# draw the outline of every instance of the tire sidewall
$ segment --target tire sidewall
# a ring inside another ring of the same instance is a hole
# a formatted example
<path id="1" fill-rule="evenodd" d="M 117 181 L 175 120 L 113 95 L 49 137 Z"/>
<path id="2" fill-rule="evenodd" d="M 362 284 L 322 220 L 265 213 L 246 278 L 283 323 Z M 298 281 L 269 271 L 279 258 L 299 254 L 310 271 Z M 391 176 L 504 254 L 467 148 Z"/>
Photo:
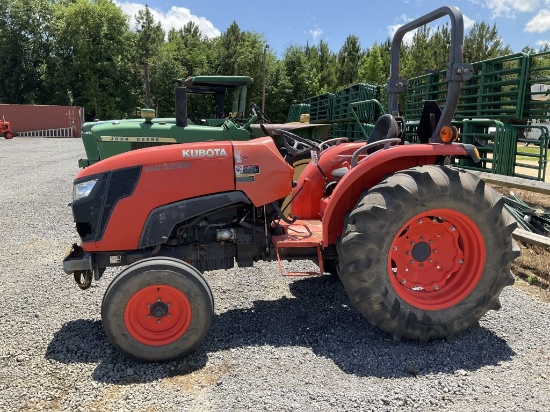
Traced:
<path id="1" fill-rule="evenodd" d="M 213 315 L 213 302 L 211 290 L 206 282 L 196 269 L 178 260 L 153 258 L 142 261 L 130 266 L 120 273 L 110 284 L 105 294 L 102 305 L 102 319 L 106 335 L 114 346 L 121 352 L 134 359 L 142 361 L 163 361 L 181 357 L 193 351 L 205 337 L 211 323 Z M 145 287 L 158 284 L 163 284 L 171 286 L 177 289 L 186 296 L 191 306 L 191 321 L 187 330 L 180 338 L 167 345 L 155 346 L 145 344 L 138 341 L 129 333 L 124 320 L 124 314 L 126 306 L 133 295 Z"/>

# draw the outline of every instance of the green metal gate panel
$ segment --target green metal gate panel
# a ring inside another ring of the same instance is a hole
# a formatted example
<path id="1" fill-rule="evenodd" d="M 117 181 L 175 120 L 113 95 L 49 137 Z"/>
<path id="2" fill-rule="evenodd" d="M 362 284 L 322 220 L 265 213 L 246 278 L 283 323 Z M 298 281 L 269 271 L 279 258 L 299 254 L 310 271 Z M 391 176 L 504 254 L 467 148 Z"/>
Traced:
<path id="1" fill-rule="evenodd" d="M 335 95 L 332 93 L 327 93 L 308 98 L 304 103 L 310 104 L 310 123 L 324 123 L 329 122 L 333 120 L 332 116 L 332 112 L 333 102 Z"/>
<path id="2" fill-rule="evenodd" d="M 363 122 L 373 122 L 381 115 L 379 106 L 371 102 L 364 102 L 368 100 L 380 100 L 380 87 L 368 84 L 358 83 L 343 89 L 337 92 L 333 101 L 332 118 L 335 121 L 347 121 L 354 120 L 355 116 L 352 109 L 351 104 L 361 102 L 360 107 L 356 107 L 359 116 L 359 120 Z"/>
<path id="3" fill-rule="evenodd" d="M 521 143 L 528 140 L 520 138 L 524 135 L 524 130 L 530 128 L 530 126 L 509 125 L 497 120 L 464 120 L 463 125 L 463 130 L 460 137 L 462 143 L 472 144 L 477 147 L 481 160 L 478 164 L 467 158 L 458 159 L 458 164 L 465 169 L 470 169 L 508 176 L 514 176 L 534 180 L 544 181 L 547 159 L 547 149 L 549 137 L 548 129 L 541 127 L 541 138 L 539 150 L 534 152 L 521 149 Z M 519 168 L 533 169 L 537 171 L 537 176 L 532 176 L 521 172 Z M 532 159 L 536 164 L 523 162 L 525 158 Z"/>
<path id="4" fill-rule="evenodd" d="M 528 55 L 528 64 L 526 80 L 524 111 L 523 116 L 528 119 L 550 119 L 550 51 L 536 54 Z"/>
<path id="5" fill-rule="evenodd" d="M 528 64 L 528 55 L 519 53 L 474 63 L 474 76 L 462 86 L 457 110 L 454 119 L 473 118 L 504 119 L 522 119 L 525 96 L 526 77 Z M 435 100 L 441 106 L 446 99 L 447 89 L 445 78 L 446 71 L 438 71 L 409 80 L 406 98 L 405 115 L 408 120 L 419 120 L 425 100 Z"/>

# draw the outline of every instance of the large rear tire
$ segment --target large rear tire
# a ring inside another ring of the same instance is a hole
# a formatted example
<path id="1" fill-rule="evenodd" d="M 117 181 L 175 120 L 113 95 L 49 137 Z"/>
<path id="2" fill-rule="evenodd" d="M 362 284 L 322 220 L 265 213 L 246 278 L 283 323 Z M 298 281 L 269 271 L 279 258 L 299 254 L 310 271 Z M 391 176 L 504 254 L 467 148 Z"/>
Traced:
<path id="1" fill-rule="evenodd" d="M 395 339 L 408 338 L 424 341 L 441 338 L 453 339 L 457 333 L 469 327 L 477 326 L 479 320 L 489 309 L 500 309 L 499 295 L 504 287 L 515 282 L 510 270 L 511 261 L 521 253 L 511 236 L 516 224 L 512 217 L 503 209 L 504 201 L 500 195 L 473 174 L 447 167 L 426 166 L 409 169 L 395 174 L 363 194 L 353 211 L 346 217 L 342 239 L 338 244 L 340 277 L 352 303 L 367 319 L 369 323 L 391 334 Z"/>
<path id="2" fill-rule="evenodd" d="M 204 338 L 210 326 L 213 315 L 213 297 L 209 286 L 197 269 L 179 260 L 165 257 L 145 259 L 127 267 L 110 284 L 104 296 L 102 307 L 102 320 L 106 334 L 113 345 L 122 353 L 137 360 L 149 362 L 158 361 L 165 361 L 182 357 L 194 350 Z"/>

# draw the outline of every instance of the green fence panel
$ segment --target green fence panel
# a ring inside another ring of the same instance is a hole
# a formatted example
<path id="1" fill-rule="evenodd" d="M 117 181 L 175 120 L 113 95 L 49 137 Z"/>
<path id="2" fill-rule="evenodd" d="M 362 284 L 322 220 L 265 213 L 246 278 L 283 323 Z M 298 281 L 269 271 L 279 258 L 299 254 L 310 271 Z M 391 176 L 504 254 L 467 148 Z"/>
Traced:
<path id="1" fill-rule="evenodd" d="M 332 121 L 332 113 L 333 101 L 335 96 L 332 92 L 319 95 L 308 98 L 304 103 L 310 104 L 310 123 L 324 123 Z"/>
<path id="2" fill-rule="evenodd" d="M 536 170 L 537 174 L 536 180 L 545 181 L 548 151 L 548 145 L 550 138 L 550 133 L 548 127 L 543 125 L 512 125 L 517 131 L 517 143 L 515 147 L 514 164 L 514 176 L 530 179 L 533 179 L 533 176 L 525 174 L 520 168 Z M 536 132 L 538 132 L 538 139 L 536 140 L 527 138 L 527 134 Z M 530 144 L 533 148 L 529 148 Z"/>
<path id="3" fill-rule="evenodd" d="M 527 71 L 524 110 L 523 117 L 529 119 L 550 119 L 550 51 L 536 54 L 528 55 L 528 66 Z"/>
<path id="4" fill-rule="evenodd" d="M 343 137 L 347 137 L 351 141 L 366 141 L 372 132 L 374 125 L 372 124 L 352 122 L 336 122 L 332 124 L 331 134 L 330 132 L 330 138 Z"/>
<path id="5" fill-rule="evenodd" d="M 355 116 L 349 104 L 363 102 L 367 100 L 380 100 L 381 87 L 374 85 L 359 83 L 340 90 L 337 92 L 333 101 L 332 119 L 336 121 L 347 121 L 354 120 Z M 378 105 L 372 102 L 366 102 L 355 108 L 361 122 L 373 122 L 382 114 Z"/>
<path id="6" fill-rule="evenodd" d="M 458 164 L 465 169 L 470 169 L 508 176 L 514 176 L 534 180 L 544 181 L 547 161 L 547 150 L 549 138 L 549 133 L 547 128 L 543 126 L 534 126 L 512 125 L 506 124 L 497 120 L 481 119 L 465 120 L 463 124 L 463 130 L 460 136 L 461 142 L 475 145 L 480 155 L 481 162 L 475 163 L 470 158 L 462 158 L 458 160 Z M 538 148 L 534 150 L 523 149 L 523 142 L 533 143 L 533 140 L 525 139 L 525 132 L 534 127 L 540 128 L 541 134 Z M 538 175 L 534 176 L 522 171 L 522 168 L 536 170 Z"/>
<path id="7" fill-rule="evenodd" d="M 497 136 L 497 129 L 502 126 L 502 122 L 494 120 L 465 120 L 463 124 L 463 129 L 460 139 L 462 143 L 475 145 L 480 155 L 481 162 L 475 163 L 471 158 L 460 158 L 457 164 L 466 169 L 478 170 L 494 174 L 496 165 L 493 160 L 494 142 Z"/>
<path id="8" fill-rule="evenodd" d="M 474 76 L 462 85 L 459 101 L 455 115 L 455 119 L 472 118 L 507 119 L 522 119 L 525 96 L 525 89 L 528 64 L 528 54 L 518 53 L 474 63 Z M 442 107 L 447 97 L 446 71 L 442 70 L 417 77 L 409 80 L 406 96 L 405 115 L 408 120 L 419 120 L 421 115 L 425 100 L 435 100 Z"/>

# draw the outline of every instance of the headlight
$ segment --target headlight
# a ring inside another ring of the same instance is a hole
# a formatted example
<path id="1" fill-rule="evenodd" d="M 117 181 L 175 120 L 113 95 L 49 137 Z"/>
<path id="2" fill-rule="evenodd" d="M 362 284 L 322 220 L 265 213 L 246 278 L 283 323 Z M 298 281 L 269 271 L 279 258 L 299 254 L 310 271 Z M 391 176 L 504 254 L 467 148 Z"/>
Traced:
<path id="1" fill-rule="evenodd" d="M 73 201 L 77 200 L 81 198 L 87 197 L 90 193 L 95 185 L 98 179 L 95 179 L 91 180 L 80 183 L 74 185 L 73 194 Z"/>

